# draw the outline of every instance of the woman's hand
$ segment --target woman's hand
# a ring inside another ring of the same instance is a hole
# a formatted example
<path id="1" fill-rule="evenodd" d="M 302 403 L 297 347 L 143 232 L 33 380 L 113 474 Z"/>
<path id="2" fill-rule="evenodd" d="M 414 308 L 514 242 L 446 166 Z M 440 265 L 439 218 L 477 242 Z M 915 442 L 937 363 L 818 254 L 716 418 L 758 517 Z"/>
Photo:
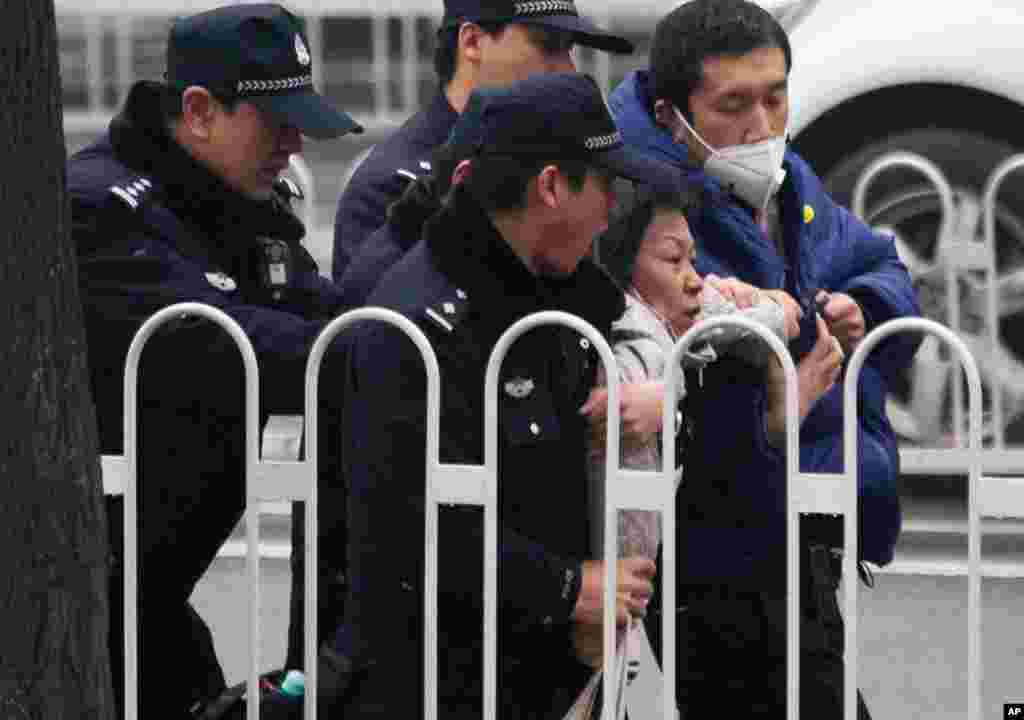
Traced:
<path id="1" fill-rule="evenodd" d="M 704 276 L 704 282 L 710 285 L 727 300 L 731 301 L 740 310 L 749 308 L 758 304 L 762 298 L 762 291 L 757 287 L 735 278 L 722 278 L 712 273 Z"/>
<path id="2" fill-rule="evenodd" d="M 661 430 L 662 412 L 662 402 L 664 394 L 664 384 L 661 380 L 625 383 L 620 386 L 620 416 L 622 432 L 621 443 L 623 447 L 632 447 L 645 445 Z M 591 425 L 591 455 L 604 456 L 607 428 L 608 392 L 607 387 L 597 387 L 592 390 L 588 399 L 578 412 L 586 416 Z"/>

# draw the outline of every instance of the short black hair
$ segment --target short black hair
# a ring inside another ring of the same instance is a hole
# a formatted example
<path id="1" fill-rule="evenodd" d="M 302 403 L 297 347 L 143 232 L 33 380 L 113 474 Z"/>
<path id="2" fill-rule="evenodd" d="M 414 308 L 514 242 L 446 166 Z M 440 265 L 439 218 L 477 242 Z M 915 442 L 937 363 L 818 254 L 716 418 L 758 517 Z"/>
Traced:
<path id="1" fill-rule="evenodd" d="M 760 48 L 780 48 L 784 54 L 787 74 L 792 64 L 791 46 L 785 30 L 768 11 L 748 0 L 692 0 L 675 9 L 659 21 L 654 33 L 649 60 L 651 80 L 650 99 L 652 104 L 659 99 L 667 99 L 674 103 L 687 118 L 693 120 L 688 99 L 703 80 L 703 62 L 709 57 L 725 55 L 738 57 Z"/>
<path id="2" fill-rule="evenodd" d="M 633 201 L 595 242 L 596 259 L 623 291 L 631 287 L 636 258 L 646 232 L 656 213 L 664 210 L 680 212 L 690 221 L 702 208 L 702 189 L 696 184 L 683 185 L 679 192 L 658 192 L 646 186 L 639 186 L 634 195 Z"/>
<path id="3" fill-rule="evenodd" d="M 453 23 L 444 25 L 438 30 L 434 55 L 434 68 L 442 87 L 446 86 L 453 80 L 456 69 L 459 31 L 464 23 Z M 495 35 L 503 31 L 508 23 L 498 22 L 481 21 L 473 23 L 482 29 L 488 35 Z"/>
<path id="4" fill-rule="evenodd" d="M 160 108 L 166 127 L 173 127 L 183 115 L 183 108 L 182 101 L 183 93 L 186 88 L 162 82 L 160 89 Z M 230 113 L 234 112 L 239 101 L 238 97 L 226 92 L 208 89 L 211 95 Z"/>
<path id="5" fill-rule="evenodd" d="M 587 173 L 591 168 L 585 161 L 577 159 L 549 159 L 509 154 L 484 154 L 474 158 L 472 170 L 464 184 L 477 202 L 487 213 L 525 208 L 527 186 L 532 179 L 537 176 L 544 167 L 554 164 L 566 176 L 570 189 L 574 192 L 580 192 L 584 185 Z"/>

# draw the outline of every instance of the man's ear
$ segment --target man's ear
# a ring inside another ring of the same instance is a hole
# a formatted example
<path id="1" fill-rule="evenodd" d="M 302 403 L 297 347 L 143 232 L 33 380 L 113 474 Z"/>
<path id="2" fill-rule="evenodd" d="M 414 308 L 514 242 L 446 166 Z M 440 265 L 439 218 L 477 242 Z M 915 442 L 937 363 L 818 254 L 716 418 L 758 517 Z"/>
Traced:
<path id="1" fill-rule="evenodd" d="M 562 179 L 561 172 L 557 166 L 553 165 L 547 165 L 535 177 L 535 181 L 536 193 L 539 201 L 542 205 L 553 209 L 558 208 L 561 204 L 561 190 L 560 186 Z"/>
<path id="2" fill-rule="evenodd" d="M 217 101 L 207 89 L 199 86 L 190 86 L 182 93 L 182 122 L 184 131 L 190 136 L 196 139 L 207 140 L 210 136 L 210 127 L 217 109 Z"/>
<path id="3" fill-rule="evenodd" d="M 477 65 L 481 62 L 482 51 L 481 46 L 481 41 L 485 34 L 484 30 L 477 24 L 470 22 L 465 22 L 460 27 L 458 32 L 457 47 L 457 56 L 465 59 L 472 64 Z"/>
<path id="4" fill-rule="evenodd" d="M 664 99 L 657 99 L 654 104 L 654 116 L 657 123 L 664 128 L 670 131 L 675 139 L 679 132 L 683 129 L 676 114 L 672 103 Z"/>
<path id="5" fill-rule="evenodd" d="M 654 115 L 657 123 L 669 132 L 674 142 L 680 145 L 684 145 L 692 152 L 698 153 L 695 157 L 702 157 L 702 151 L 690 128 L 681 120 L 675 106 L 671 101 L 664 99 L 657 99 L 654 104 Z"/>
<path id="6" fill-rule="evenodd" d="M 454 187 L 460 184 L 470 177 L 472 170 L 472 159 L 464 159 L 458 163 L 452 173 L 451 182 L 451 187 Z"/>

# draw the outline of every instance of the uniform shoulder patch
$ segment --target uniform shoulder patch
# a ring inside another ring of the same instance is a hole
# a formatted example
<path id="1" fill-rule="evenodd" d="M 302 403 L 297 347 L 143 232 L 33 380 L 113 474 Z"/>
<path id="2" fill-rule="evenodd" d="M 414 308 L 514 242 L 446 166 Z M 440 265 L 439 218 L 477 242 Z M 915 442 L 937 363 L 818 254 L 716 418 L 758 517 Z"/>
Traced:
<path id="1" fill-rule="evenodd" d="M 132 211 L 137 211 L 146 201 L 154 186 L 151 180 L 144 176 L 135 176 L 109 186 L 108 192 L 121 203 Z"/>
<path id="2" fill-rule="evenodd" d="M 453 332 L 467 315 L 469 308 L 469 297 L 462 289 L 457 289 L 452 296 L 426 307 L 424 313 L 431 324 L 448 333 Z"/>
<path id="3" fill-rule="evenodd" d="M 399 168 L 395 171 L 395 175 L 404 181 L 410 182 L 414 182 L 418 180 L 420 176 L 413 172 L 404 168 Z"/>

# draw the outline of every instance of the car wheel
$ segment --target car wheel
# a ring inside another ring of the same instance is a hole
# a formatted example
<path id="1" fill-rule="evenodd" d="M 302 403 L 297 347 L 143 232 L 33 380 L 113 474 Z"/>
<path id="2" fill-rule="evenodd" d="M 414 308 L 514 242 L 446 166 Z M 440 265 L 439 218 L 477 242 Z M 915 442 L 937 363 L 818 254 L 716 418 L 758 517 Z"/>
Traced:
<path id="1" fill-rule="evenodd" d="M 978 364 L 983 380 L 985 441 L 990 443 L 1001 427 L 1008 445 L 1024 441 L 1024 169 L 1006 178 L 996 202 L 997 342 L 994 347 L 989 338 L 990 321 L 985 302 L 989 282 L 985 272 L 963 271 L 958 274 L 959 320 L 961 335 Z M 839 203 L 850 206 L 855 185 L 867 165 L 883 155 L 898 151 L 920 154 L 935 163 L 945 175 L 953 194 L 952 226 L 958 240 L 984 244 L 982 192 L 993 169 L 1018 151 L 1008 144 L 962 130 L 924 129 L 905 132 L 866 145 L 837 163 L 824 177 L 825 186 Z M 913 280 L 923 315 L 947 325 L 952 291 L 947 285 L 944 259 L 935 252 L 942 214 L 938 192 L 919 172 L 906 168 L 893 168 L 877 176 L 867 191 L 863 219 L 872 226 L 892 233 Z M 927 339 L 900 387 L 894 388 L 888 403 L 890 420 L 903 441 L 928 446 L 952 446 L 956 441 L 948 352 L 933 339 Z M 1001 417 L 994 417 L 992 397 L 1001 392 L 1002 406 Z"/>

